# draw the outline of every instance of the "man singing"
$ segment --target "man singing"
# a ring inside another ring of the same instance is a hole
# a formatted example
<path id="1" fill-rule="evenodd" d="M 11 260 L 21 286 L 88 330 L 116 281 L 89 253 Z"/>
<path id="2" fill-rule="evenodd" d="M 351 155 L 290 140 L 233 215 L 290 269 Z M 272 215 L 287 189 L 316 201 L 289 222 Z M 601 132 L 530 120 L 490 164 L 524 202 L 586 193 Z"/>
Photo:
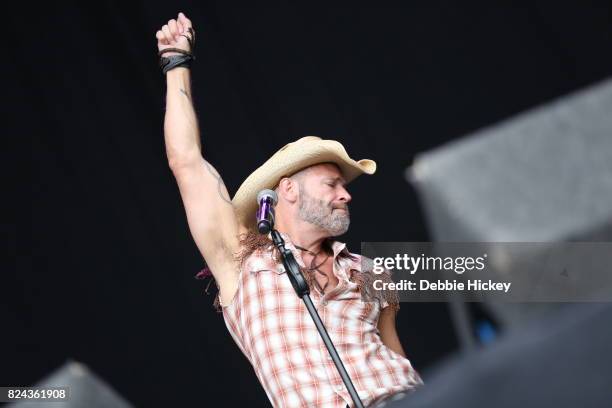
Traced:
<path id="1" fill-rule="evenodd" d="M 353 407 L 353 402 L 302 300 L 296 295 L 270 237 L 256 232 L 257 193 L 264 189 L 274 189 L 278 196 L 275 225 L 295 257 L 310 287 L 312 300 L 364 405 L 371 406 L 422 385 L 421 379 L 406 357 L 395 328 L 395 316 L 400 304 L 395 296 L 384 295 L 368 298 L 361 295 L 374 279 L 390 279 L 388 274 L 376 275 L 362 264 L 361 256 L 349 252 L 344 244 L 334 239 L 347 231 L 350 221 L 348 204 L 351 199 L 345 185 L 361 174 L 374 174 L 377 163 L 366 159 L 356 161 L 350 158 L 341 143 L 312 136 L 304 137 L 283 147 L 247 178 L 231 200 L 220 175 L 202 155 L 198 125 L 191 97 L 190 71 L 195 35 L 191 22 L 183 13 L 156 32 L 161 65 L 167 81 L 166 112 L 164 126 L 167 157 L 181 194 L 191 233 L 213 276 L 219 290 L 215 301 L 235 342 L 250 362 L 273 407 Z"/>

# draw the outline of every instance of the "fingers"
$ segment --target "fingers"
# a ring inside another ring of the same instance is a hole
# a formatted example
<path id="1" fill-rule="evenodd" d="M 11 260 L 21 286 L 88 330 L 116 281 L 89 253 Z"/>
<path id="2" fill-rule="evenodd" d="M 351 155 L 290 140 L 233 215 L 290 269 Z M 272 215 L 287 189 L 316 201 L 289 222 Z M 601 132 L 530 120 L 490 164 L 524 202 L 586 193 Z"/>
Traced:
<path id="1" fill-rule="evenodd" d="M 164 34 L 161 30 L 158 30 L 156 33 L 156 37 L 158 41 L 159 42 L 164 45 L 168 45 L 166 38 Z"/>
<path id="2" fill-rule="evenodd" d="M 162 31 L 165 37 L 168 44 L 170 44 L 174 41 L 172 33 L 171 33 L 168 25 L 164 25 L 162 28 Z"/>
<path id="3" fill-rule="evenodd" d="M 179 35 L 180 35 L 176 21 L 173 19 L 172 19 L 168 21 L 168 26 L 172 36 L 175 41 L 178 40 Z"/>
<path id="4" fill-rule="evenodd" d="M 186 31 L 187 31 L 187 27 L 192 27 L 192 23 L 181 11 L 178 15 L 178 20 L 183 26 L 185 30 Z"/>
<path id="5" fill-rule="evenodd" d="M 184 13 L 180 12 L 177 19 L 172 19 L 158 31 L 156 33 L 156 37 L 161 44 L 167 45 L 171 44 L 176 41 L 180 40 L 180 35 L 184 33 L 190 33 L 192 25 L 191 21 L 186 17 Z"/>

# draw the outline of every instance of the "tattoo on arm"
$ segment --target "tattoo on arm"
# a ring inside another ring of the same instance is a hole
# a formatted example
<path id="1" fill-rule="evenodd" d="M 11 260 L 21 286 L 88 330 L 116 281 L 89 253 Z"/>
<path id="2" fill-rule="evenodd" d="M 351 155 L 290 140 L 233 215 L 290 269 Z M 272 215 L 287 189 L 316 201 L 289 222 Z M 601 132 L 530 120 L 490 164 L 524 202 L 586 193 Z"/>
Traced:
<path id="1" fill-rule="evenodd" d="M 216 178 L 218 182 L 217 187 L 218 193 L 221 199 L 227 203 L 233 206 L 233 204 L 227 192 L 227 190 L 219 173 L 205 160 L 204 160 L 207 170 L 210 172 L 212 176 Z"/>
<path id="2" fill-rule="evenodd" d="M 180 92 L 186 96 L 190 101 L 191 99 L 190 95 L 184 90 L 185 89 L 180 88 Z"/>

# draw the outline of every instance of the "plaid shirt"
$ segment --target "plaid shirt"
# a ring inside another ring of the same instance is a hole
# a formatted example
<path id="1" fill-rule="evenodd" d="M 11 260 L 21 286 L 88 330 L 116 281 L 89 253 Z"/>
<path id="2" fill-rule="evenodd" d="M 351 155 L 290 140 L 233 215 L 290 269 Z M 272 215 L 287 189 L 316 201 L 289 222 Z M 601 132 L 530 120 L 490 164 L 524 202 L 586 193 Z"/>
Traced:
<path id="1" fill-rule="evenodd" d="M 296 294 L 280 260 L 275 260 L 271 245 L 264 250 L 258 250 L 245 260 L 240 272 L 238 288 L 229 306 L 219 303 L 226 325 L 232 337 L 251 364 L 269 399 L 274 407 L 304 407 L 343 408 L 354 404 L 303 302 Z M 383 345 L 377 327 L 380 311 L 390 304 L 385 299 L 367 302 L 362 300 L 360 289 L 351 278 L 351 272 L 361 271 L 361 255 L 348 253 L 345 244 L 335 241 L 332 246 L 334 258 L 333 271 L 339 281 L 338 286 L 322 294 L 317 290 L 311 290 L 310 296 L 331 338 L 364 405 L 374 404 L 401 391 L 411 390 L 422 383 L 420 376 L 413 368 L 409 360 Z M 282 234 L 287 249 L 291 250 L 300 266 L 305 267 L 300 254 L 286 234 Z"/>

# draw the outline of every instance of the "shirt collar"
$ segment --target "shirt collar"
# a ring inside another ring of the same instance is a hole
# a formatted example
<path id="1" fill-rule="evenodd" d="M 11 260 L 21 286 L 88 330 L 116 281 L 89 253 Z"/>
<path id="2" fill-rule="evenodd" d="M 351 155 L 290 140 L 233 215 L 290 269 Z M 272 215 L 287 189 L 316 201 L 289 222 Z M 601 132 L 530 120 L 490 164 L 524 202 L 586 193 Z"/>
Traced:
<path id="1" fill-rule="evenodd" d="M 356 258 L 349 252 L 345 243 L 333 239 L 332 244 L 333 258 L 335 263 L 337 262 L 339 267 L 338 269 L 334 268 L 338 277 L 347 282 L 351 275 L 350 270 L 356 270 L 360 272 L 362 269 L 360 259 L 360 257 Z M 280 232 L 281 236 L 285 242 L 285 247 L 292 252 L 296 260 L 301 267 L 306 267 L 302 259 L 302 251 L 298 250 L 297 249 L 287 234 Z M 346 255 L 346 257 L 338 258 L 340 254 Z"/>
<path id="2" fill-rule="evenodd" d="M 333 256 L 335 260 L 338 255 L 342 253 L 348 256 L 349 252 L 345 243 L 333 239 L 332 246 Z M 291 239 L 288 235 L 284 233 L 279 231 L 279 232 L 285 243 L 286 248 L 291 250 L 295 254 L 295 252 L 300 253 L 295 246 Z M 301 261 L 301 255 L 300 258 Z"/>

